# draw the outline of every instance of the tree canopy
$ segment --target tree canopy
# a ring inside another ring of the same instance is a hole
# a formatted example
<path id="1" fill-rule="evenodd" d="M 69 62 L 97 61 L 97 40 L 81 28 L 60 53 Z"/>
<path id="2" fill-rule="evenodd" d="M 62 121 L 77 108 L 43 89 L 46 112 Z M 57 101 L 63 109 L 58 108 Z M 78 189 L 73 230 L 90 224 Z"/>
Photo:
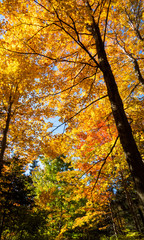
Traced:
<path id="1" fill-rule="evenodd" d="M 35 170 L 32 175 L 39 177 L 36 181 L 40 194 L 36 193 L 40 208 L 45 209 L 55 207 L 58 215 L 68 216 L 72 227 L 77 235 L 77 227 L 86 224 L 98 223 L 102 221 L 102 216 L 108 215 L 111 219 L 116 235 L 118 230 L 123 231 L 123 223 L 119 229 L 120 223 L 115 223 L 116 192 L 124 191 L 127 199 L 130 199 L 129 192 L 136 190 L 139 200 L 139 215 L 143 220 L 144 208 L 144 191 L 143 132 L 143 123 L 144 108 L 143 93 L 144 79 L 143 75 L 144 15 L 144 4 L 142 0 L 127 0 L 123 1 L 107 0 L 36 0 L 32 1 L 26 0 L 16 1 L 2 0 L 0 4 L 2 17 L 1 26 L 0 51 L 1 65 L 0 98 L 0 126 L 1 132 L 0 139 L 1 143 L 0 156 L 0 176 L 4 177 L 7 167 L 11 171 L 7 163 L 17 155 L 24 166 L 38 159 L 44 159 L 45 170 Z M 63 236 L 63 232 L 71 231 L 62 217 L 61 223 L 57 219 L 55 236 Z M 47 179 L 51 166 L 55 178 L 45 182 L 42 190 L 41 182 L 43 177 Z M 71 214 L 71 209 L 66 211 L 67 206 L 66 199 L 72 204 L 75 214 Z M 141 229 L 136 218 L 134 220 L 137 232 Z M 130 210 L 133 217 L 134 215 L 133 208 L 130 207 L 134 203 L 128 200 Z M 63 160 L 52 165 L 51 159 Z M 63 133 L 54 133 L 63 126 Z M 53 123 L 55 118 L 60 120 L 57 126 Z M 63 162 L 65 170 L 59 169 Z M 97 210 L 101 218 L 97 220 Z M 56 182 L 56 186 L 52 186 L 52 181 Z M 59 197 L 65 195 L 62 202 Z M 67 168 L 71 162 L 71 169 Z M 62 208 L 59 212 L 56 208 Z M 103 218 L 106 224 L 106 217 Z M 72 190 L 73 194 L 69 194 Z"/>

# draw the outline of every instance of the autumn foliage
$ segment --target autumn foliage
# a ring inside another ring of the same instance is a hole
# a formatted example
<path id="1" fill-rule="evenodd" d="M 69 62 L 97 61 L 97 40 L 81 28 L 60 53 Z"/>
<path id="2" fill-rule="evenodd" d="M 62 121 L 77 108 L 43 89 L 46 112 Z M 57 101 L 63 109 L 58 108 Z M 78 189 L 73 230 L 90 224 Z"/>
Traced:
<path id="1" fill-rule="evenodd" d="M 118 214 L 116 209 L 119 204 L 123 210 L 122 202 L 117 203 L 118 194 L 122 192 L 127 199 L 127 204 L 137 232 L 141 232 L 142 227 L 135 215 L 130 195 L 134 194 L 134 202 L 139 201 L 139 210 L 138 218 L 144 219 L 144 164 L 142 159 L 144 154 L 143 147 L 144 142 L 143 127 L 144 103 L 143 99 L 144 73 L 143 65 L 144 29 L 144 5 L 142 0 L 125 0 L 120 1 L 110 0 L 36 0 L 32 1 L 26 0 L 2 0 L 0 4 L 1 23 L 0 54 L 0 141 L 1 145 L 0 152 L 0 166 L 1 186 L 4 186 L 8 175 L 12 173 L 13 159 L 18 158 L 17 165 L 28 169 L 30 162 L 41 161 L 44 169 L 36 168 L 32 170 L 31 175 L 35 203 L 32 208 L 31 217 L 36 212 L 47 214 L 49 218 L 45 217 L 48 231 L 44 231 L 47 238 L 54 239 L 93 239 L 91 231 L 104 231 L 110 227 L 107 219 L 111 219 L 111 225 L 116 237 L 120 233 L 125 233 L 125 217 Z M 5 217 L 5 211 L 1 213 L 1 218 Z M 138 198 L 136 198 L 135 191 L 137 192 Z M 3 229 L 1 225 L 1 237 Z M 39 237 L 42 236 L 39 229 Z"/>

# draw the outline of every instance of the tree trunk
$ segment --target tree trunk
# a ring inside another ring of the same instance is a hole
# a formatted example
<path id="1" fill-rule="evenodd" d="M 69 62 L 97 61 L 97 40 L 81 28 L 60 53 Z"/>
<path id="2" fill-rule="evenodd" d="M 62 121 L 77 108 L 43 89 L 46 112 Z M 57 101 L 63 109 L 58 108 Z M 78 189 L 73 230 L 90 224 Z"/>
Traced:
<path id="1" fill-rule="evenodd" d="M 133 203 L 130 195 L 128 190 L 126 182 L 123 176 L 123 174 L 121 171 L 120 174 L 121 176 L 122 182 L 126 196 L 126 197 L 130 211 L 135 225 L 136 230 L 139 232 L 141 232 L 141 229 L 138 218 L 137 217 L 136 211 L 134 209 Z"/>
<path id="2" fill-rule="evenodd" d="M 6 125 L 3 131 L 3 137 L 1 143 L 0 158 L 0 177 L 1 175 L 1 174 L 4 162 L 4 155 L 7 143 L 7 136 L 9 128 L 11 117 L 12 104 L 14 103 L 11 102 L 11 98 L 10 97 L 10 101 L 7 113 Z"/>
<path id="3" fill-rule="evenodd" d="M 5 209 L 1 219 L 0 228 L 0 240 L 1 240 L 3 230 L 5 217 L 6 215 L 6 211 Z"/>
<path id="4" fill-rule="evenodd" d="M 139 204 L 138 211 L 140 215 L 141 220 L 143 224 L 144 227 L 144 217 L 142 209 L 143 209 L 143 205 L 142 207 L 140 203 Z"/>
<path id="5" fill-rule="evenodd" d="M 109 207 L 112 221 L 114 233 L 117 240 L 118 237 L 118 232 L 117 228 L 114 217 L 113 211 L 111 205 L 110 201 L 109 203 Z"/>
<path id="6" fill-rule="evenodd" d="M 103 74 L 105 83 L 107 87 L 107 90 L 112 111 L 115 122 L 120 139 L 121 144 L 123 148 L 126 158 L 128 164 L 135 183 L 136 190 L 144 206 L 144 164 L 142 160 L 142 158 L 139 152 L 135 141 L 133 136 L 131 127 L 128 121 L 126 114 L 124 110 L 123 103 L 119 93 L 115 79 L 109 63 L 106 54 L 103 41 L 102 40 L 100 30 L 98 25 L 93 18 L 93 23 L 91 26 L 91 31 L 92 35 L 95 40 L 96 48 L 98 56 L 99 66 L 99 67 Z"/>
<path id="7" fill-rule="evenodd" d="M 124 228 L 121 220 L 121 216 L 120 218 L 118 207 L 117 209 L 113 207 L 113 210 L 115 214 L 117 224 L 118 230 L 119 233 L 123 235 L 125 233 L 123 232 Z"/>

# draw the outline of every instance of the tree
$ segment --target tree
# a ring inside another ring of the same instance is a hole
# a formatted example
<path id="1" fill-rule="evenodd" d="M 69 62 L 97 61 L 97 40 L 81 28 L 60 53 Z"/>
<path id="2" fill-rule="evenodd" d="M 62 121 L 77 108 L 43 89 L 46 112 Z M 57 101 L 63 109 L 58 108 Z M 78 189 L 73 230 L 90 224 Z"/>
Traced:
<path id="1" fill-rule="evenodd" d="M 108 179 L 108 169 L 110 166 L 109 160 L 100 177 L 97 186 L 97 188 L 93 189 L 93 184 L 96 179 L 96 172 L 98 167 L 96 168 L 87 163 L 81 162 L 76 163 L 75 168 L 71 168 L 67 158 L 60 157 L 52 160 L 42 159 L 43 165 L 43 169 L 38 169 L 33 172 L 33 183 L 35 187 L 35 197 L 36 209 L 46 210 L 47 232 L 47 237 L 50 239 L 61 239 L 65 238 L 70 239 L 95 239 L 95 236 L 98 240 L 102 235 L 111 236 L 114 232 L 117 236 L 121 235 L 123 240 L 129 230 L 134 233 L 134 238 L 142 229 L 138 210 L 134 204 L 137 205 L 137 199 L 133 190 L 133 184 L 130 178 L 128 169 L 122 169 L 123 177 L 117 175 L 111 172 L 110 179 Z M 135 203 L 130 196 L 132 193 Z M 131 237 L 126 236 L 127 239 L 131 239 Z M 89 172 L 85 171 L 89 167 Z"/>
<path id="2" fill-rule="evenodd" d="M 68 125 L 66 132 L 78 125 L 76 117 L 88 107 L 93 104 L 99 101 L 99 108 L 107 97 L 109 100 L 109 106 L 107 112 L 111 111 L 126 159 L 135 182 L 137 193 L 144 204 L 144 165 L 134 137 L 128 115 L 129 111 L 125 112 L 129 105 L 128 101 L 124 102 L 126 94 L 128 99 L 139 84 L 143 82 L 141 62 L 143 58 L 139 46 L 137 52 L 132 46 L 137 40 L 140 47 L 143 42 L 142 10 L 143 6 L 140 0 L 135 3 L 128 0 L 123 6 L 123 2 L 105 1 L 80 1 L 70 0 L 65 3 L 65 1 L 35 1 L 31 3 L 27 1 L 18 2 L 13 4 L 6 1 L 3 2 L 3 8 L 5 17 L 9 19 L 9 24 L 6 23 L 4 39 L 1 40 L 5 48 L 9 51 L 19 55 L 26 55 L 35 60 L 35 63 L 44 68 L 43 72 L 46 76 L 43 81 L 47 80 L 49 83 L 47 97 L 50 97 L 48 101 L 50 107 L 56 110 L 56 115 L 60 117 L 60 121 Z M 124 53 L 125 59 L 118 55 L 114 58 L 113 56 L 115 49 L 120 47 Z M 8 36 L 13 36 L 16 42 L 12 48 L 9 45 Z M 125 75 L 123 82 L 123 72 L 118 70 L 124 63 Z M 45 142 L 43 147 L 46 149 L 47 134 L 43 138 Z M 119 13 L 122 18 L 116 29 Z M 128 57 L 132 63 L 127 70 L 127 64 L 129 64 Z M 20 38 L 14 37 L 17 30 Z M 134 82 L 134 87 L 128 79 L 129 78 Z M 140 85 L 137 95 L 142 91 Z M 123 43 L 127 37 L 129 42 Z M 132 26 L 129 31 L 128 24 Z M 17 20 L 17 14 L 19 14 L 19 18 Z M 136 72 L 137 77 L 133 77 Z M 52 101 L 52 95 L 55 95 Z M 9 27 L 14 24 L 13 28 Z"/>
<path id="3" fill-rule="evenodd" d="M 25 154 L 25 162 L 27 159 L 31 159 L 31 161 L 35 158 L 40 154 L 39 148 L 38 139 L 40 135 L 44 129 L 44 124 L 42 114 L 41 117 L 41 122 L 39 119 L 40 112 L 45 111 L 46 105 L 42 110 L 42 105 L 40 110 L 39 107 L 39 100 L 37 94 L 39 91 L 39 84 L 35 78 L 38 76 L 38 69 L 34 62 L 30 59 L 25 56 L 16 56 L 13 54 L 6 53 L 2 48 L 0 54 L 1 62 L 1 70 L 0 93 L 0 100 L 1 116 L 0 129 L 1 133 L 0 138 L 0 176 L 4 164 L 6 163 L 8 157 L 12 154 L 18 154 L 23 150 L 23 160 Z"/>
<path id="4" fill-rule="evenodd" d="M 61 156 L 57 158 L 49 160 L 47 159 L 41 159 L 45 169 L 37 169 L 37 171 L 33 172 L 33 183 L 35 187 L 35 202 L 38 208 L 47 211 L 47 235 L 49 239 L 61 239 L 65 238 L 70 239 L 86 239 L 91 236 L 92 240 L 95 235 L 98 237 L 100 230 L 97 229 L 99 224 L 99 229 L 104 220 L 105 210 L 107 203 L 106 199 L 105 194 L 101 195 L 95 194 L 93 199 L 91 199 L 91 195 L 89 189 L 92 187 L 88 185 L 88 180 L 78 178 L 78 174 L 80 176 L 82 172 L 72 168 L 69 162 L 68 163 L 66 158 Z"/>
<path id="5" fill-rule="evenodd" d="M 44 232 L 46 224 L 46 218 L 45 211 L 40 211 L 38 208 L 35 212 L 34 195 L 34 188 L 32 184 L 32 179 L 29 175 L 25 175 L 25 170 L 24 161 L 18 157 L 13 157 L 15 158 L 7 160 L 7 165 L 3 169 L 3 173 L 1 177 L 0 186 L 0 224 L 1 222 L 0 229 L 0 239 L 35 239 L 39 238 L 40 239 L 44 239 Z"/>
<path id="6" fill-rule="evenodd" d="M 3 174 L 3 177 L 1 177 L 0 188 L 1 186 L 0 196 L 1 194 L 1 202 L 0 200 L 1 210 L 0 214 L 1 216 L 0 239 L 1 239 L 2 234 L 6 229 L 11 228 L 11 224 L 13 221 L 13 230 L 16 226 L 14 225 L 17 224 L 17 218 L 19 218 L 19 212 L 22 212 L 21 213 L 27 209 L 33 202 L 32 197 L 30 193 L 30 188 L 29 191 L 26 187 L 26 183 L 29 183 L 30 180 L 28 176 L 23 175 L 24 171 L 23 166 L 23 162 L 21 161 L 16 157 L 15 157 L 9 161 L 5 167 Z"/>
<path id="7" fill-rule="evenodd" d="M 64 156 L 60 156 L 55 159 L 47 160 L 49 159 L 41 159 L 42 163 L 43 163 L 44 169 L 38 169 L 32 173 L 32 177 L 35 188 L 35 202 L 38 208 L 42 210 L 47 210 L 47 235 L 49 239 L 63 239 L 65 232 L 69 235 L 69 230 L 71 230 L 71 225 L 74 219 L 78 214 L 76 210 L 81 206 L 85 205 L 85 199 L 81 199 L 81 196 L 77 201 L 71 200 L 71 195 L 73 195 L 72 191 L 72 186 L 69 187 L 70 184 L 65 177 L 61 178 L 59 175 L 65 176 L 65 174 L 71 175 L 73 171 L 71 164 L 64 161 L 65 157 Z M 71 232 L 70 236 L 73 240 L 73 235 Z M 77 237 L 79 235 L 77 232 Z M 80 217 L 80 212 L 79 215 Z"/>

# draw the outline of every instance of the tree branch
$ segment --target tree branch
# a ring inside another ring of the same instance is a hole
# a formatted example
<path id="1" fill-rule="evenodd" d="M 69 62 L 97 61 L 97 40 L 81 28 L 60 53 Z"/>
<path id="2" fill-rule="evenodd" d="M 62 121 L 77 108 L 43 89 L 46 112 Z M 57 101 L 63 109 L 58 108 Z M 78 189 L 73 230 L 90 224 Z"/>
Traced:
<path id="1" fill-rule="evenodd" d="M 101 166 L 100 171 L 99 169 L 98 175 L 94 184 L 93 188 L 92 189 L 92 193 L 97 183 L 102 170 L 105 164 L 108 157 L 109 157 L 113 150 L 116 145 L 117 141 L 118 141 L 119 135 L 118 135 L 114 143 L 106 157 L 104 158 L 103 163 Z"/>
<path id="2" fill-rule="evenodd" d="M 59 125 L 50 132 L 49 135 L 57 129 L 71 120 L 76 116 L 86 109 L 90 106 L 98 101 L 107 97 L 108 97 L 108 95 L 104 95 L 104 96 L 97 99 L 93 101 L 85 107 L 80 110 L 71 117 L 64 121 L 65 122 Z"/>

